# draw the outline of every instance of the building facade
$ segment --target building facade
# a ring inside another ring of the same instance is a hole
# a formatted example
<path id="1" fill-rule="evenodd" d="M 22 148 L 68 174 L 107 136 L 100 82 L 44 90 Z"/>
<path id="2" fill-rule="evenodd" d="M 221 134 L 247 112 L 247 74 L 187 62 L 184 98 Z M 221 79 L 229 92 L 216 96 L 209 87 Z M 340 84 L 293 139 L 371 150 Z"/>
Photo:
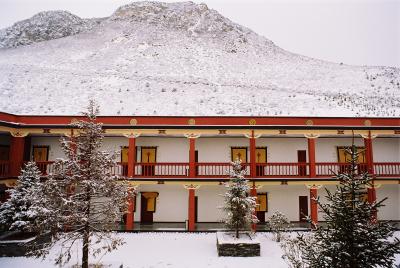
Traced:
<path id="1" fill-rule="evenodd" d="M 263 222 L 275 209 L 284 212 L 292 222 L 304 222 L 306 214 L 315 222 L 323 218 L 312 198 L 319 196 L 324 201 L 325 189 L 334 190 L 338 182 L 331 176 L 349 166 L 346 148 L 354 143 L 360 153 L 357 166 L 359 172 L 368 171 L 374 177 L 374 187 L 369 187 L 367 197 L 370 202 L 387 197 L 386 205 L 378 211 L 378 219 L 400 221 L 400 202 L 400 118 L 392 118 L 244 117 L 205 117 L 99 116 L 98 121 L 103 123 L 105 137 L 103 146 L 104 150 L 117 152 L 118 160 L 113 170 L 115 174 L 125 177 L 137 191 L 136 199 L 130 201 L 129 210 L 125 219 L 126 228 L 131 230 L 136 222 L 146 223 L 159 222 L 188 222 L 188 230 L 195 230 L 196 222 L 219 222 L 223 217 L 223 213 L 219 207 L 223 205 L 224 182 L 228 180 L 230 162 L 236 159 L 241 160 L 251 187 L 251 193 L 258 199 L 257 216 Z M 64 157 L 59 141 L 61 137 L 77 135 L 69 123 L 83 118 L 77 116 L 22 116 L 0 113 L 0 182 L 3 201 L 5 197 L 4 189 L 13 186 L 24 162 L 32 160 L 37 163 L 44 176 L 51 174 L 54 160 Z"/>

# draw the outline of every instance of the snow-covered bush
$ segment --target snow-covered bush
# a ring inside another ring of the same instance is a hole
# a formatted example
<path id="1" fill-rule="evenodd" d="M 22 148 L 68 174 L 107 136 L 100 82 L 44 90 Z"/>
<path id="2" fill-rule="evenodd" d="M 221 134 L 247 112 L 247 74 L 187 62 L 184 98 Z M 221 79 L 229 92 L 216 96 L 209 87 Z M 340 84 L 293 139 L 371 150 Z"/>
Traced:
<path id="1" fill-rule="evenodd" d="M 7 190 L 10 196 L 8 200 L 1 205 L 0 210 L 0 223 L 5 229 L 12 230 L 26 231 L 27 232 L 32 231 L 34 222 L 36 218 L 36 213 L 30 209 L 34 202 L 38 202 L 37 195 L 40 190 L 40 175 L 42 174 L 34 162 L 28 162 L 22 170 L 21 174 L 18 178 L 17 184 L 14 188 Z"/>
<path id="2" fill-rule="evenodd" d="M 283 251 L 283 255 L 282 257 L 287 264 L 289 268 L 303 268 L 310 267 L 303 261 L 302 256 L 302 252 L 299 243 L 298 237 L 294 237 L 283 237 L 282 241 L 280 245 Z M 312 238 L 314 238 L 310 235 L 308 235 L 303 237 L 309 244 L 313 244 Z"/>
<path id="3" fill-rule="evenodd" d="M 283 237 L 283 233 L 287 231 L 289 227 L 289 221 L 285 214 L 279 211 L 276 211 L 268 218 L 267 222 L 269 227 L 274 235 L 274 237 L 275 241 L 280 242 Z"/>
<path id="4" fill-rule="evenodd" d="M 238 160 L 232 163 L 232 171 L 230 175 L 230 181 L 226 185 L 228 190 L 224 195 L 225 203 L 223 207 L 227 214 L 227 216 L 224 222 L 227 228 L 231 230 L 234 230 L 236 234 L 236 238 L 239 238 L 239 230 L 250 230 L 251 224 L 259 222 L 255 215 L 256 201 L 255 197 L 249 196 L 250 188 L 248 184 L 248 181 L 244 178 L 245 170 L 242 168 L 241 161 Z"/>

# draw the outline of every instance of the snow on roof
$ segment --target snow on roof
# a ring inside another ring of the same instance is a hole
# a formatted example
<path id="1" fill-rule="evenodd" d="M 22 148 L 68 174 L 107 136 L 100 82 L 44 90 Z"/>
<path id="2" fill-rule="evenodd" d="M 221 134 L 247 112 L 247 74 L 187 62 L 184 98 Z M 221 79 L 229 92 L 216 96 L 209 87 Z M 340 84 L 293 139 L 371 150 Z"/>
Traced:
<path id="1" fill-rule="evenodd" d="M 24 42 L 18 39 L 19 27 L 4 29 L 0 35 L 0 44 L 18 44 L 16 48 L 8 48 L 4 45 L 0 52 L 0 111 L 18 114 L 79 114 L 87 106 L 89 98 L 99 101 L 102 115 L 203 115 L 238 116 L 242 115 L 265 116 L 363 116 L 400 117 L 400 68 L 352 66 L 317 60 L 288 52 L 278 47 L 271 41 L 229 20 L 203 4 L 198 5 L 190 2 L 178 3 L 136 2 L 119 8 L 109 18 L 84 20 L 70 14 L 64 25 L 73 29 L 61 35 L 55 33 L 46 37 L 31 38 L 31 44 L 23 46 Z M 35 16 L 22 24 L 34 27 L 33 33 L 43 33 L 52 24 L 43 22 L 47 17 L 40 16 L 42 23 L 31 23 Z M 49 20 L 67 16 L 52 12 Z M 3 32 L 13 32 L 12 38 Z"/>

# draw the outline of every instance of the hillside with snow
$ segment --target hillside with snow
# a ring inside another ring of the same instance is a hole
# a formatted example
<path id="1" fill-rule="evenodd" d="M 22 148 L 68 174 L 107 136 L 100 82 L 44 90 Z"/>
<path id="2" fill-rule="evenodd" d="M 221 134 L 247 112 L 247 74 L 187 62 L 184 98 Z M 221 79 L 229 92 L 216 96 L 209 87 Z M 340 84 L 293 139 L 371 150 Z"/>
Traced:
<path id="1" fill-rule="evenodd" d="M 0 31 L 0 111 L 18 114 L 79 114 L 91 98 L 99 101 L 103 115 L 196 115 L 331 116 L 400 116 L 400 68 L 355 66 L 327 62 L 291 53 L 278 47 L 271 41 L 229 20 L 205 5 L 188 2 L 180 3 L 137 2 L 118 8 L 110 17 L 101 19 L 83 19 L 64 11 L 44 12 Z"/>

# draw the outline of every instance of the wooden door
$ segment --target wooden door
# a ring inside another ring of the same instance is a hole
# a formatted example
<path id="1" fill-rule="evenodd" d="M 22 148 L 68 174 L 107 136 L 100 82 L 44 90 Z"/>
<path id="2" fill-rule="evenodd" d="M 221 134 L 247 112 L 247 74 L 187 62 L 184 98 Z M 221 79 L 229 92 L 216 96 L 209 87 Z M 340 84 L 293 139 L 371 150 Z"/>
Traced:
<path id="1" fill-rule="evenodd" d="M 153 223 L 153 214 L 156 210 L 156 200 L 158 196 L 158 192 L 142 192 L 141 195 L 141 223 Z"/>
<path id="2" fill-rule="evenodd" d="M 125 146 L 121 148 L 121 156 L 122 170 L 122 174 L 123 176 L 127 176 L 128 174 L 128 158 L 129 148 L 126 146 Z"/>
<path id="3" fill-rule="evenodd" d="M 257 194 L 257 200 L 256 215 L 260 223 L 265 223 L 265 214 L 268 210 L 268 204 L 267 193 L 261 193 Z"/>
<path id="4" fill-rule="evenodd" d="M 247 163 L 247 148 L 245 147 L 232 147 L 231 150 L 231 160 L 232 162 L 238 160 L 239 160 L 243 163 Z"/>
<path id="5" fill-rule="evenodd" d="M 36 162 L 38 167 L 42 174 L 47 174 L 47 163 L 48 159 L 49 147 L 47 146 L 34 146 L 33 149 L 33 161 Z"/>
<path id="6" fill-rule="evenodd" d="M 260 176 L 267 175 L 263 172 L 265 171 L 265 166 L 263 164 L 267 162 L 267 148 L 256 148 L 256 169 L 256 176 Z M 257 165 L 258 164 L 260 164 L 261 165 Z"/>
<path id="7" fill-rule="evenodd" d="M 306 196 L 299 196 L 299 221 L 301 222 L 305 222 L 308 215 L 308 197 Z"/>
<path id="8" fill-rule="evenodd" d="M 307 174 L 307 165 L 306 167 L 307 159 L 307 155 L 305 150 L 299 150 L 297 151 L 298 163 L 301 164 L 305 164 L 303 165 L 299 165 L 298 170 L 298 175 L 301 176 L 306 176 Z"/>
<path id="9" fill-rule="evenodd" d="M 155 174 L 155 167 L 154 163 L 156 163 L 156 148 L 154 147 L 142 147 L 141 152 L 141 163 L 145 164 L 143 165 L 142 166 L 142 172 L 144 176 L 154 176 Z"/>

